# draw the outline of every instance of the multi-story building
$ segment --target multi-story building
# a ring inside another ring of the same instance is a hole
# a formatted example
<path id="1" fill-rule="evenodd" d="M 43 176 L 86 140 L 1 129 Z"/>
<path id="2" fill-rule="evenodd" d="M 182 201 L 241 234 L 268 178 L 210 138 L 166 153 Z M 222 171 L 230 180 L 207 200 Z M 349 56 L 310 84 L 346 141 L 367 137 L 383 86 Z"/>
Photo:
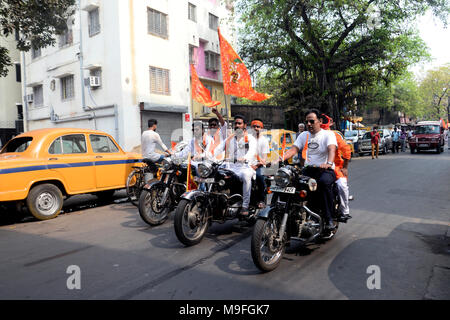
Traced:
<path id="1" fill-rule="evenodd" d="M 112 134 L 126 151 L 140 145 L 142 131 L 147 129 L 147 119 L 154 118 L 158 120 L 158 131 L 168 148 L 172 142 L 190 138 L 192 121 L 196 118 L 207 118 L 207 110 L 193 102 L 191 97 L 189 62 L 195 63 L 198 74 L 205 85 L 211 89 L 213 99 L 220 100 L 225 105 L 219 59 L 220 50 L 217 29 L 220 25 L 222 34 L 232 38 L 227 25 L 232 12 L 232 1 L 210 0 L 82 0 L 64 35 L 58 36 L 58 45 L 31 51 L 25 56 L 26 93 L 28 104 L 28 124 L 30 130 L 45 127 L 73 127 L 96 128 Z M 228 112 L 231 99 L 227 98 Z"/>
<path id="2" fill-rule="evenodd" d="M 0 77 L 0 146 L 4 145 L 10 138 L 19 133 L 23 132 L 22 119 L 23 112 L 22 111 L 21 84 L 21 75 L 20 54 L 16 47 L 15 37 L 11 36 L 7 38 L 0 37 L 0 47 L 6 48 L 9 52 L 9 56 L 14 65 L 9 68 L 9 74 L 5 77 Z"/>

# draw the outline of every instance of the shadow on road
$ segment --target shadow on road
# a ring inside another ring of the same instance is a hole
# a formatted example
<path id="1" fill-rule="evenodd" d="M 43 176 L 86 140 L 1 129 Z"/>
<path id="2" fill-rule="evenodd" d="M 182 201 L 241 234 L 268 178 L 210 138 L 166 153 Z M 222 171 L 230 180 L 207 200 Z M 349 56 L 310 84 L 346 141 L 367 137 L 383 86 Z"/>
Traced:
<path id="1" fill-rule="evenodd" d="M 371 238 L 354 241 L 346 248 L 340 252 L 332 262 L 328 270 L 329 278 L 338 289 L 350 299 L 423 299 L 427 293 L 434 266 L 443 264 L 445 268 L 450 268 L 449 239 L 445 236 L 447 225 L 404 223 L 395 228 L 386 238 Z M 368 270 L 369 266 L 376 266 L 380 268 L 380 289 L 368 289 L 368 282 L 373 284 L 374 278 L 368 280 L 374 273 Z M 441 299 L 450 299 L 450 292 L 448 285 L 450 281 L 450 277 L 439 285 L 446 287 L 447 295 Z"/>

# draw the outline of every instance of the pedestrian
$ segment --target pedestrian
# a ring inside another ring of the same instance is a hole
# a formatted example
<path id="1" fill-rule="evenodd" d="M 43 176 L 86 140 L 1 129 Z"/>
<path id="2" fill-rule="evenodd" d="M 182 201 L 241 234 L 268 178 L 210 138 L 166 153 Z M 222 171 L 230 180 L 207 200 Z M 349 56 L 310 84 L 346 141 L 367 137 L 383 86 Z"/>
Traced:
<path id="1" fill-rule="evenodd" d="M 156 132 L 157 126 L 157 119 L 149 119 L 148 122 L 148 129 L 142 133 L 141 145 L 142 143 L 142 153 L 143 157 L 151 160 L 152 162 L 159 163 L 164 159 L 164 155 L 161 153 L 156 151 L 156 146 L 157 144 L 162 148 L 165 153 L 169 154 L 173 154 L 166 146 L 162 141 L 159 134 Z"/>
<path id="2" fill-rule="evenodd" d="M 397 152 L 398 154 L 399 150 L 400 137 L 400 133 L 397 128 L 398 127 L 394 127 L 394 131 L 392 133 L 392 151 L 393 153 Z"/>
<path id="3" fill-rule="evenodd" d="M 401 129 L 400 138 L 401 148 L 401 152 L 405 152 L 406 145 L 406 141 L 407 135 L 404 129 L 404 128 Z"/>
<path id="4" fill-rule="evenodd" d="M 372 158 L 373 160 L 376 155 L 377 160 L 378 159 L 379 149 L 379 144 L 380 136 L 376 126 L 374 126 L 372 131 L 371 134 L 371 138 L 372 154 Z M 375 152 L 376 149 L 376 154 Z"/>
<path id="5" fill-rule="evenodd" d="M 299 123 L 298 126 L 298 131 L 296 136 L 296 140 L 301 134 L 301 133 L 305 131 L 305 124 L 303 123 Z M 298 161 L 301 161 L 302 157 L 301 153 L 300 151 L 297 155 Z"/>

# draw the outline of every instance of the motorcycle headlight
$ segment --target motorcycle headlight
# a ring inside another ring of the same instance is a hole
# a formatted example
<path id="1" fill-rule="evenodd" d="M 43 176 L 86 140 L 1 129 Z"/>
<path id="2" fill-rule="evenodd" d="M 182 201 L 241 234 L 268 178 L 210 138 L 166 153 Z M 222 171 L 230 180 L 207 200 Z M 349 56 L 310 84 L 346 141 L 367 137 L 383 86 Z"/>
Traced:
<path id="1" fill-rule="evenodd" d="M 169 170 L 171 168 L 172 164 L 172 160 L 169 158 L 164 158 L 162 162 L 162 166 L 163 170 Z"/>
<path id="2" fill-rule="evenodd" d="M 287 169 L 283 168 L 282 168 L 277 171 L 277 172 L 274 179 L 277 186 L 284 187 L 288 186 L 290 184 L 291 180 L 291 174 Z"/>
<path id="3" fill-rule="evenodd" d="M 202 178 L 206 178 L 211 174 L 213 170 L 212 168 L 212 164 L 208 162 L 205 162 L 198 165 L 198 175 Z"/>
<path id="4" fill-rule="evenodd" d="M 317 189 L 317 181 L 314 179 L 312 178 L 308 180 L 308 184 L 310 191 L 316 191 Z"/>

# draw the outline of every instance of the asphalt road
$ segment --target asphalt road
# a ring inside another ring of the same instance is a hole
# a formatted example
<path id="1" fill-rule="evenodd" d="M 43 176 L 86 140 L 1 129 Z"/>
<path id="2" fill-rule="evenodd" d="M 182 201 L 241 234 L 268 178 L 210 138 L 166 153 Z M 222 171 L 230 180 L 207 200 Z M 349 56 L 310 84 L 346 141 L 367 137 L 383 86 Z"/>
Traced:
<path id="1" fill-rule="evenodd" d="M 5 220 L 0 228 L 0 299 L 243 299 L 272 299 L 277 300 L 320 299 L 450 299 L 450 150 L 446 148 L 443 154 L 425 153 L 412 155 L 408 153 L 382 155 L 378 160 L 372 160 L 370 156 L 354 158 L 350 164 L 350 188 L 355 200 L 350 203 L 353 218 L 347 225 L 342 223 L 333 241 L 304 248 L 294 245 L 288 249 L 281 264 L 275 271 L 263 274 L 253 264 L 250 252 L 251 229 L 238 232 L 233 231 L 234 220 L 223 225 L 213 224 L 203 241 L 197 246 L 186 248 L 176 238 L 173 227 L 173 216 L 161 226 L 151 228 L 141 220 L 136 207 L 121 200 L 123 192 L 116 193 L 115 202 L 96 206 L 95 196 L 73 197 L 65 207 L 65 213 L 50 221 L 24 220 L 20 222 Z M 80 289 L 68 289 L 67 283 L 75 283 L 68 268 L 75 265 L 80 269 Z M 379 271 L 379 288 L 368 289 L 368 284 L 378 283 L 373 278 L 375 269 Z"/>

